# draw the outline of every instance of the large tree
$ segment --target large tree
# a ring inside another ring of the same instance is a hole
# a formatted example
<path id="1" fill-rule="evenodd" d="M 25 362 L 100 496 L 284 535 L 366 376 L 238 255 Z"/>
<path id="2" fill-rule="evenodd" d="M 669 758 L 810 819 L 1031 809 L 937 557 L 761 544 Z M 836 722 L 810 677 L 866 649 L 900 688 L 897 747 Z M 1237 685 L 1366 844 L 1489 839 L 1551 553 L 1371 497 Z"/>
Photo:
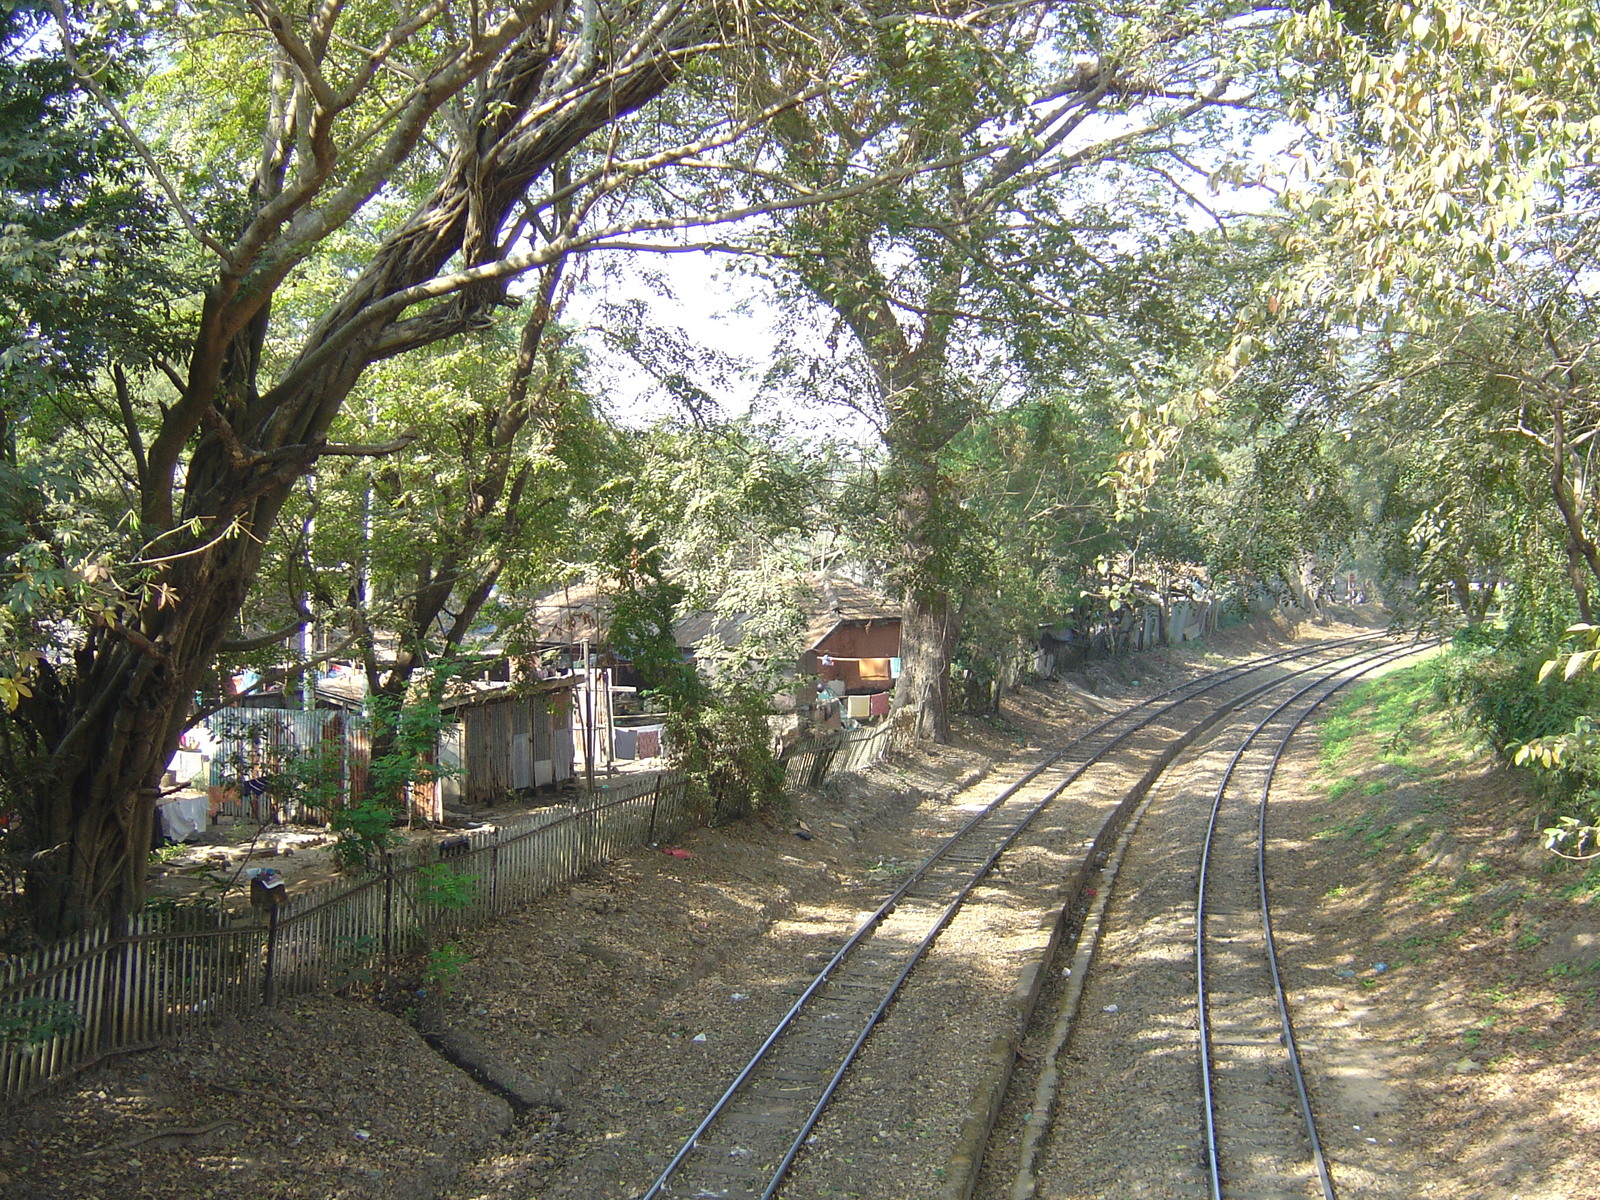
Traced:
<path id="1" fill-rule="evenodd" d="M 1216 160 L 1219 136 L 1247 130 L 1256 106 L 1247 81 L 1278 16 L 1271 9 L 1225 4 L 1163 6 L 1134 13 L 1098 6 L 966 6 L 936 15 L 885 17 L 871 29 L 877 72 L 851 100 L 787 114 L 770 128 L 787 188 L 816 191 L 889 162 L 923 167 L 906 186 L 800 211 L 762 249 L 791 289 L 832 315 L 852 349 L 857 384 L 846 398 L 878 433 L 895 550 L 888 559 L 889 581 L 905 600 L 897 706 L 920 708 L 927 736 L 949 737 L 950 668 L 965 605 L 986 570 L 971 512 L 945 457 L 953 441 L 986 413 L 1017 401 L 1030 374 L 1067 343 L 1084 356 L 1103 340 L 1102 322 L 1121 322 L 1156 291 L 1129 285 L 1128 264 L 1159 246 L 1204 208 L 1202 163 Z"/>
<path id="2" fill-rule="evenodd" d="M 1294 34 L 1332 103 L 1310 121 L 1310 185 L 1295 194 L 1296 225 L 1287 238 L 1297 268 L 1280 283 L 1271 314 L 1280 322 L 1322 312 L 1331 322 L 1384 335 L 1390 387 L 1369 387 L 1356 399 L 1379 419 L 1397 402 L 1410 408 L 1440 446 L 1470 444 L 1448 467 L 1481 472 L 1482 486 L 1458 500 L 1485 500 L 1502 479 L 1521 489 L 1539 477 L 1542 514 L 1526 514 L 1544 530 L 1559 530 L 1572 607 L 1589 621 L 1600 579 L 1600 476 L 1593 468 L 1593 446 L 1600 429 L 1593 360 L 1600 347 L 1600 323 L 1591 276 L 1600 233 L 1600 71 L 1593 53 L 1598 17 L 1585 0 L 1487 0 L 1481 4 L 1317 6 L 1295 19 Z M 1447 546 L 1467 551 L 1474 534 L 1422 529 L 1439 553 L 1417 560 L 1443 586 L 1455 587 L 1470 564 Z M 1532 556 L 1513 572 L 1543 576 L 1550 541 L 1543 535 L 1506 540 Z M 1470 519 L 1474 507 L 1446 496 L 1438 520 Z"/>
<path id="3" fill-rule="evenodd" d="M 804 7 L 765 18 L 741 6 L 539 0 L 463 6 L 445 1 L 280 6 L 275 0 L 187 4 L 143 13 L 128 4 L 74 7 L 51 0 L 56 26 L 27 52 L 59 55 L 129 151 L 185 241 L 172 255 L 194 295 L 177 352 L 152 357 L 150 378 L 123 389 L 120 456 L 133 481 L 128 546 L 60 559 L 94 581 L 101 598 L 59 630 L 61 649 L 39 663 L 13 721 L 41 770 L 20 824 L 30 849 L 27 897 L 41 932 L 59 933 L 139 906 L 159 776 L 187 719 L 189 703 L 232 627 L 260 566 L 263 544 L 299 479 L 319 460 L 378 454 L 393 447 L 329 441 L 339 410 L 370 366 L 476 328 L 508 301 L 513 279 L 622 228 L 614 204 L 642 174 L 691 158 L 703 167 L 771 115 L 826 87 L 809 64 Z M 727 64 L 752 45 L 791 64 L 785 94 L 752 99 L 730 67 L 719 107 L 704 106 L 665 127 L 637 114 L 684 75 Z M 334 249 L 343 275 L 337 295 L 312 319 L 278 307 L 279 292 L 320 265 Z M 147 63 L 144 78 L 111 86 L 109 65 L 136 49 Z M 41 308 L 25 316 L 35 328 L 51 319 Z"/>

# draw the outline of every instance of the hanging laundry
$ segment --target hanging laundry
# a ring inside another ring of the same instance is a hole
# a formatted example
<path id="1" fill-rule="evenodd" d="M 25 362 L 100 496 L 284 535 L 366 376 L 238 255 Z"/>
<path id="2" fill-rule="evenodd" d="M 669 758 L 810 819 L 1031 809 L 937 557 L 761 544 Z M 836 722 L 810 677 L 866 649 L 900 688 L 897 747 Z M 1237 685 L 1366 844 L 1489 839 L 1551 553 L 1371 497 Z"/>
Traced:
<path id="1" fill-rule="evenodd" d="M 870 714 L 873 718 L 887 716 L 890 711 L 892 694 L 888 692 L 881 692 L 873 694 L 869 697 Z"/>

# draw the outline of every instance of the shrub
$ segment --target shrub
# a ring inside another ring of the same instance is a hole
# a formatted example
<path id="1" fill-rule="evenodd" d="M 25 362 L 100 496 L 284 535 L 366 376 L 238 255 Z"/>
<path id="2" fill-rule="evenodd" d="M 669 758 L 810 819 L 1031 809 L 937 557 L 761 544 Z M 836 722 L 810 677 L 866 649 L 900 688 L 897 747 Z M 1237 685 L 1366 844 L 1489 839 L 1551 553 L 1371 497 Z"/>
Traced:
<path id="1" fill-rule="evenodd" d="M 738 819 L 758 811 L 786 811 L 788 803 L 783 765 L 774 754 L 768 718 L 769 707 L 766 697 L 756 688 L 738 687 L 700 703 L 682 706 L 669 714 L 666 730 L 671 766 L 683 774 L 692 806 L 711 821 Z"/>
<path id="2" fill-rule="evenodd" d="M 400 843 L 401 839 L 393 828 L 395 813 L 387 805 L 367 802 L 336 810 L 332 815 L 331 826 L 337 837 L 331 850 L 341 870 L 352 871 L 368 868 L 382 854 Z"/>
<path id="3" fill-rule="evenodd" d="M 1535 777 L 1543 798 L 1552 808 L 1579 812 L 1591 820 L 1600 816 L 1600 742 L 1592 732 L 1593 714 L 1600 711 L 1600 675 L 1585 670 L 1564 681 L 1561 672 L 1546 671 L 1551 649 L 1518 644 L 1481 627 L 1458 635 L 1450 650 L 1436 660 L 1434 686 L 1442 699 L 1463 714 L 1505 760 L 1538 768 Z M 1573 828 L 1586 827 L 1578 820 Z"/>

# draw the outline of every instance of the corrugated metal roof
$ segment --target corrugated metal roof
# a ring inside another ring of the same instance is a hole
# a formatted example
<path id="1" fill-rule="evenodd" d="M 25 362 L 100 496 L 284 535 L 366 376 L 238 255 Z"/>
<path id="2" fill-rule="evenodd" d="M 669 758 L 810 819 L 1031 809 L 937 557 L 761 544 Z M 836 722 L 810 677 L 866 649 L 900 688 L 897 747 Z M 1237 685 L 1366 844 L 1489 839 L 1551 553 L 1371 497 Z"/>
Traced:
<path id="1" fill-rule="evenodd" d="M 440 702 L 441 711 L 451 711 L 472 705 L 487 703 L 515 696 L 524 696 L 535 692 L 552 691 L 576 687 L 580 681 L 578 675 L 565 675 L 539 680 L 531 680 L 515 684 L 500 682 L 476 681 L 458 681 L 452 686 L 470 689 L 447 697 Z"/>

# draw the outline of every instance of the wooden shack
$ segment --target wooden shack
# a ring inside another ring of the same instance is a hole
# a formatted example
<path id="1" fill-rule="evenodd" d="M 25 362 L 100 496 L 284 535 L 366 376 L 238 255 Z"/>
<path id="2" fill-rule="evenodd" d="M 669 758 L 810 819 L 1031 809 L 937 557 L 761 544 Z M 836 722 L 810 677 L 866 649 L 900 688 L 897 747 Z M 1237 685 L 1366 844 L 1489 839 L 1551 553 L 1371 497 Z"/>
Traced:
<path id="1" fill-rule="evenodd" d="M 574 778 L 574 744 L 572 722 L 572 690 L 579 681 L 572 675 L 514 685 L 499 685 L 445 701 L 441 706 L 445 716 L 461 722 L 459 795 L 462 804 L 477 805 L 495 802 L 509 793 L 557 786 Z"/>
<path id="2" fill-rule="evenodd" d="M 872 694 L 891 690 L 898 675 L 901 628 L 901 608 L 864 586 L 840 577 L 813 575 L 804 579 L 814 599 L 805 636 L 805 648 L 798 663 L 802 672 L 840 685 L 848 694 Z"/>

